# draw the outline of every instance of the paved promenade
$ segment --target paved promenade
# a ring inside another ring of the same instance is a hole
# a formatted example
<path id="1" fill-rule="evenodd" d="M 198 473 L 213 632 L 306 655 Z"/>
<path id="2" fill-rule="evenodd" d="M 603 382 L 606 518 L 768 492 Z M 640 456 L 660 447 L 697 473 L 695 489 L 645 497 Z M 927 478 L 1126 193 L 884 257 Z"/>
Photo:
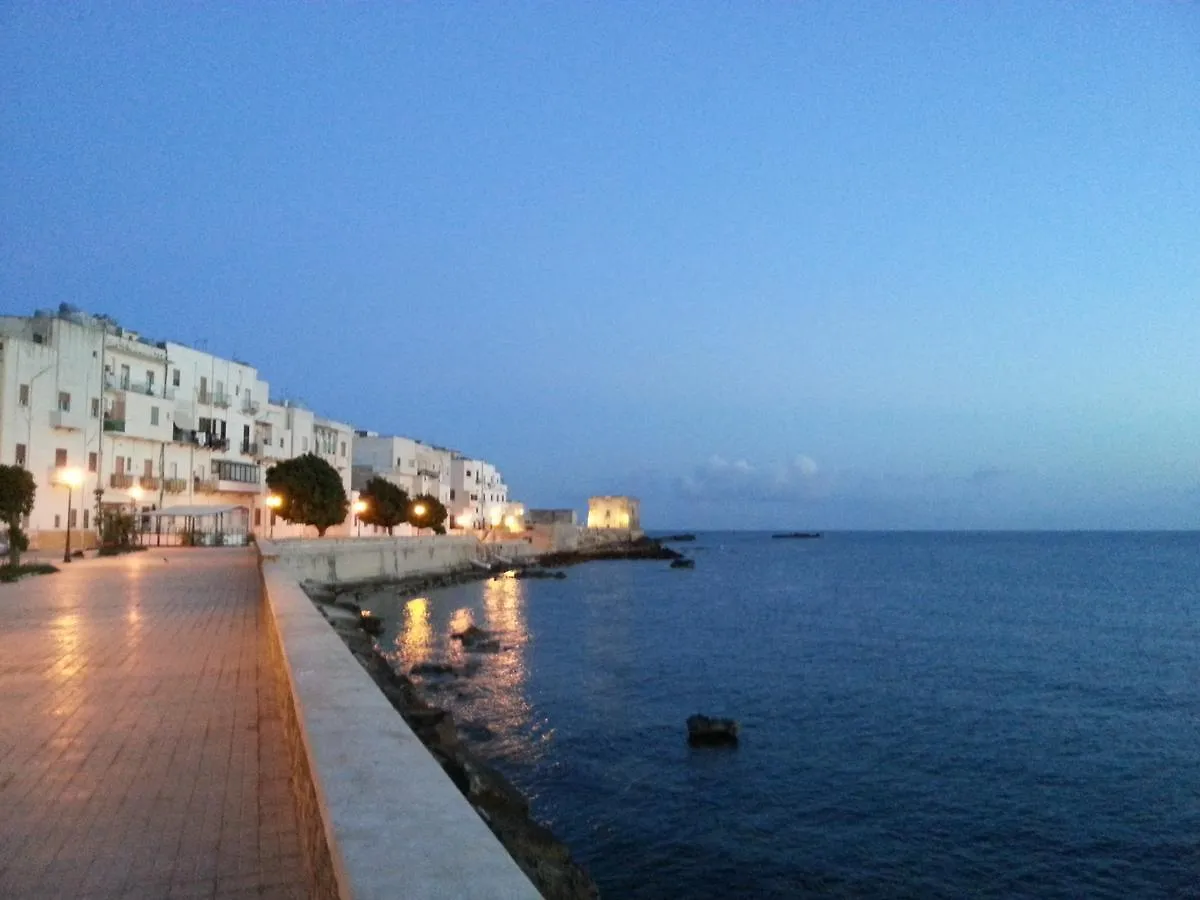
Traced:
<path id="1" fill-rule="evenodd" d="M 278 687 L 268 667 L 255 559 L 251 550 L 151 550 L 142 554 L 63 565 L 61 573 L 0 585 L 0 898 L 304 897 L 294 805 L 287 782 L 286 753 L 276 701 Z"/>

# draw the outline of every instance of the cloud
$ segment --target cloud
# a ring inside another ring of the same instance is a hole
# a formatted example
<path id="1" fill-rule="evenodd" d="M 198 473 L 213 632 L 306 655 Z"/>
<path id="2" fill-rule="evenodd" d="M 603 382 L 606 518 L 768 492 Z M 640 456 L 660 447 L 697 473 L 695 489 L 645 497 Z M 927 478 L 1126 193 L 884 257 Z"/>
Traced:
<path id="1" fill-rule="evenodd" d="M 676 486 L 681 494 L 691 499 L 730 501 L 791 501 L 806 499 L 826 493 L 828 486 L 815 460 L 801 453 L 785 464 L 763 467 L 757 466 L 742 458 L 731 461 L 719 455 L 714 455 L 688 475 L 678 479 Z"/>

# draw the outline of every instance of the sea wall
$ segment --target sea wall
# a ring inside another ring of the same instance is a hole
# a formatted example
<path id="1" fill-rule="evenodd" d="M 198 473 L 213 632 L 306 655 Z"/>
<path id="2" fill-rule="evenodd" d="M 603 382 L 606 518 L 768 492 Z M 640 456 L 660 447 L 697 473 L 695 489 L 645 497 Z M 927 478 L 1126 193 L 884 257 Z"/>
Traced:
<path id="1" fill-rule="evenodd" d="M 471 568 L 473 561 L 492 562 L 497 555 L 510 560 L 525 560 L 538 551 L 525 539 L 482 543 L 472 536 L 449 535 L 422 537 L 383 537 L 304 539 L 270 541 L 259 540 L 261 555 L 277 561 L 290 571 L 298 580 L 329 584 L 379 580 L 398 580 L 419 575 L 441 574 Z"/>
<path id="2" fill-rule="evenodd" d="M 285 688 L 282 701 L 295 794 L 301 815 L 310 890 L 313 897 L 365 900 L 399 897 L 535 900 L 540 894 L 380 690 L 300 587 L 294 571 L 265 544 L 260 549 L 264 609 L 270 628 L 273 664 Z M 342 571 L 339 560 L 324 560 L 308 554 L 291 553 L 304 566 L 332 565 L 335 576 Z M 429 558 L 441 565 L 458 559 L 458 550 Z"/>

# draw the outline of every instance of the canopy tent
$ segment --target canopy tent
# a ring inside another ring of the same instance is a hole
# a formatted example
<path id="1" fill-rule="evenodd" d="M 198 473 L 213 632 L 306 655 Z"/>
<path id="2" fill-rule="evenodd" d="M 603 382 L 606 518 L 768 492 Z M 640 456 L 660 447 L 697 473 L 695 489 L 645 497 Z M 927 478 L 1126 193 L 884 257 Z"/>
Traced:
<path id="1" fill-rule="evenodd" d="M 248 540 L 250 511 L 247 507 L 235 505 L 181 505 L 154 510 L 146 510 L 139 513 L 142 519 L 141 542 L 162 545 L 164 537 L 169 544 L 203 545 L 207 546 L 228 545 L 244 545 Z"/>
<path id="2" fill-rule="evenodd" d="M 246 511 L 245 507 L 234 505 L 183 505 L 148 511 L 141 513 L 142 517 L 159 518 L 173 516 L 180 516 L 197 518 L 229 513 L 238 510 Z"/>

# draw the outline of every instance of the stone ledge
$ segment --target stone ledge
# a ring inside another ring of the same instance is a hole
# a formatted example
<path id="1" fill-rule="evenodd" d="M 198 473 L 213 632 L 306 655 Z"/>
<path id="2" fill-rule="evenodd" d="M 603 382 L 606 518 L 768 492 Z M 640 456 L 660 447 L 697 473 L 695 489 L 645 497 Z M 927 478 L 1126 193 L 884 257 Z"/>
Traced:
<path id="1" fill-rule="evenodd" d="M 297 732 L 324 831 L 335 894 L 344 900 L 407 897 L 477 900 L 536 900 L 540 894 L 404 721 L 399 716 L 303 592 L 294 576 L 279 561 L 261 560 L 264 593 L 293 706 Z"/>

